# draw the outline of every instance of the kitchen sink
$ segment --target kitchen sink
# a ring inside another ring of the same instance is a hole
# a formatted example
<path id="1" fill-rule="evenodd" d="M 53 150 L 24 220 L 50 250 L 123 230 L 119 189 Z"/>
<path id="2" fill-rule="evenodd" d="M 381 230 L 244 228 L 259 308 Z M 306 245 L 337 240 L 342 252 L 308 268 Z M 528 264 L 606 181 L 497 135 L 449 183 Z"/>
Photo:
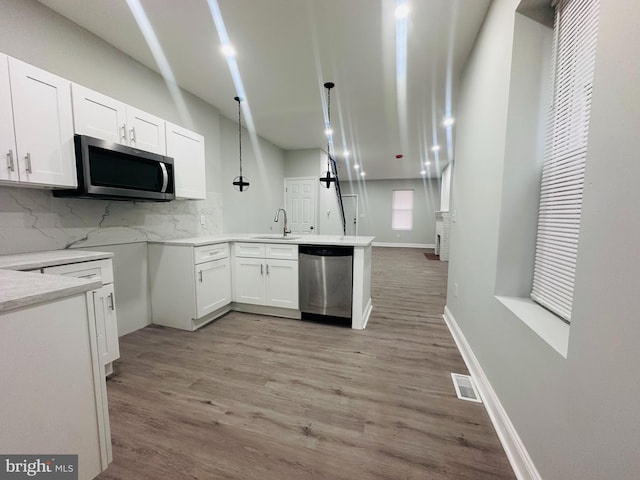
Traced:
<path id="1" fill-rule="evenodd" d="M 268 239 L 275 240 L 273 239 L 280 240 L 296 240 L 302 238 L 298 236 L 290 236 L 284 237 L 283 235 L 275 234 L 267 234 L 265 235 L 254 235 L 249 238 L 256 239 Z"/>

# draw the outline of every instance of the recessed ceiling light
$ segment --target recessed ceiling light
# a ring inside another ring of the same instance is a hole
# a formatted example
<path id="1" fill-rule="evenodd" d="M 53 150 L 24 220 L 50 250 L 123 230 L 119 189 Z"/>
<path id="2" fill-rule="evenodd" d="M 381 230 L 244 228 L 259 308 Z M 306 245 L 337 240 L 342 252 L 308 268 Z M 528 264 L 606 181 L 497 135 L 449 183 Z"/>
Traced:
<path id="1" fill-rule="evenodd" d="M 347 157 L 350 155 L 350 152 L 347 150 L 344 150 L 343 154 L 346 158 Z"/>
<path id="2" fill-rule="evenodd" d="M 409 6 L 406 2 L 402 4 L 397 6 L 395 10 L 395 15 L 397 19 L 404 19 L 408 17 L 410 11 Z"/>
<path id="3" fill-rule="evenodd" d="M 422 170 L 420 173 L 422 174 L 420 175 L 424 175 L 422 176 L 426 175 L 427 171 L 426 173 L 426 170 Z"/>
<path id="4" fill-rule="evenodd" d="M 356 170 L 360 169 L 360 165 L 359 164 L 355 164 L 354 166 L 354 170 L 355 168 Z"/>
<path id="5" fill-rule="evenodd" d="M 324 133 L 326 134 L 324 135 L 331 136 L 333 134 L 333 130 L 331 128 L 327 128 Z"/>
<path id="6" fill-rule="evenodd" d="M 425 166 L 429 166 L 431 165 L 431 161 L 427 160 L 426 162 L 425 160 Z"/>
<path id="7" fill-rule="evenodd" d="M 447 127 L 450 126 L 452 126 L 454 123 L 454 119 L 451 117 L 445 117 L 445 118 L 443 121 L 443 125 Z"/>
<path id="8" fill-rule="evenodd" d="M 237 54 L 233 46 L 229 44 L 228 44 L 221 46 L 221 50 L 224 56 L 227 57 L 233 57 Z"/>
<path id="9" fill-rule="evenodd" d="M 439 149 L 442 148 L 438 145 L 433 145 L 431 149 L 433 152 L 437 152 L 441 150 Z"/>
<path id="10" fill-rule="evenodd" d="M 360 171 L 360 175 L 364 177 L 366 174 L 363 170 L 361 173 Z"/>

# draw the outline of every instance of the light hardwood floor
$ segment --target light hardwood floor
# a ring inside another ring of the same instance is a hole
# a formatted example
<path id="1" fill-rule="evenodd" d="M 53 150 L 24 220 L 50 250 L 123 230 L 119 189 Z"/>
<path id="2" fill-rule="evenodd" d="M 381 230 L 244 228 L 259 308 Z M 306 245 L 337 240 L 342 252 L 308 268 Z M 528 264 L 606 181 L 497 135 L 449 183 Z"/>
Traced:
<path id="1" fill-rule="evenodd" d="M 468 373 L 442 318 L 446 292 L 446 263 L 427 260 L 420 249 L 373 248 L 373 314 L 365 331 L 300 321 L 233 312 L 194 333 L 151 325 L 120 339 L 121 358 L 116 365 L 116 375 L 108 382 L 114 461 L 99 479 L 243 479 L 329 479 L 333 480 L 402 479 L 511 479 L 515 478 L 482 405 L 456 399 L 449 372 Z"/>

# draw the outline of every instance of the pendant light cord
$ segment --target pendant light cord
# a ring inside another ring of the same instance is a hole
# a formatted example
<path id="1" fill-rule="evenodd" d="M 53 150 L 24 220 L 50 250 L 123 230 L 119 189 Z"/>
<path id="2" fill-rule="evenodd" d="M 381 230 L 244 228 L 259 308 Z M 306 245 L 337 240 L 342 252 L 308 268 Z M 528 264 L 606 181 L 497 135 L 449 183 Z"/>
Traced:
<path id="1" fill-rule="evenodd" d="M 328 122 L 327 129 L 331 132 L 331 89 L 334 85 L 331 81 L 324 84 L 327 89 L 327 116 Z M 327 134 L 327 155 L 328 153 L 327 162 L 327 169 L 330 173 L 330 159 L 331 151 L 330 153 L 331 137 L 332 134 Z"/>
<path id="2" fill-rule="evenodd" d="M 238 103 L 238 115 L 239 147 L 239 157 L 240 177 L 241 181 L 243 177 L 242 166 L 242 144 L 241 129 L 242 131 L 241 124 L 241 104 L 240 106 L 241 101 L 240 97 L 235 97 Z"/>

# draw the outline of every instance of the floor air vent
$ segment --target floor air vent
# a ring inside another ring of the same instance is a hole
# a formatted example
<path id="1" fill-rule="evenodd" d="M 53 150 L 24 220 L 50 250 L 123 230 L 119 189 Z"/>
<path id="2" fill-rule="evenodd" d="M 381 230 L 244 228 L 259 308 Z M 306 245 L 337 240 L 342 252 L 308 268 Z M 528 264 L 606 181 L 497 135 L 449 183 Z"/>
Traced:
<path id="1" fill-rule="evenodd" d="M 482 403 L 482 401 L 472 379 L 469 375 L 465 375 L 453 373 L 451 373 L 452 380 L 454 385 L 457 396 L 460 399 L 480 403 Z"/>

